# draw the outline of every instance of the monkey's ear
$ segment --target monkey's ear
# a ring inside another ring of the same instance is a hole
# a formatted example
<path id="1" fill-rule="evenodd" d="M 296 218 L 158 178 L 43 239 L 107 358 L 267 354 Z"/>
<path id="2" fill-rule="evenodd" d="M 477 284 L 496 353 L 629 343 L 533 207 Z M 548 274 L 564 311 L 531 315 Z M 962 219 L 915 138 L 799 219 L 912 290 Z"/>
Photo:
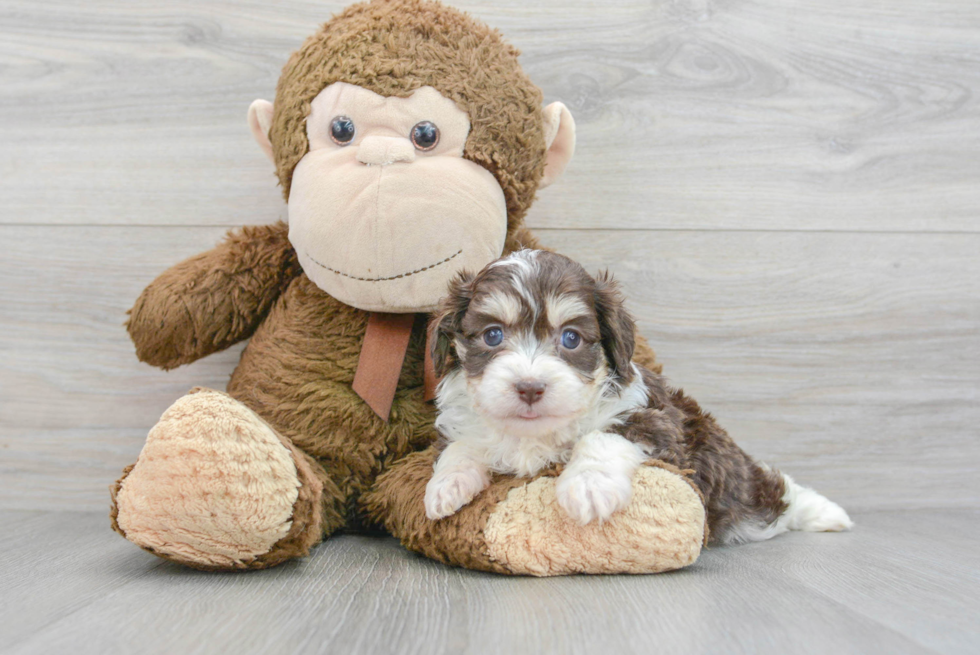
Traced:
<path id="1" fill-rule="evenodd" d="M 553 102 L 544 108 L 543 112 L 546 149 L 546 165 L 543 177 L 538 188 L 544 188 L 558 179 L 573 156 L 576 142 L 575 123 L 570 112 L 562 102 Z"/>
<path id="2" fill-rule="evenodd" d="M 606 270 L 596 276 L 595 299 L 595 307 L 600 329 L 601 344 L 613 374 L 627 384 L 632 381 L 633 373 L 631 362 L 635 347 L 635 324 L 633 319 L 624 307 L 624 299 L 618 284 Z"/>
<path id="3" fill-rule="evenodd" d="M 436 376 L 440 378 L 446 375 L 457 363 L 457 356 L 454 345 L 455 339 L 462 329 L 461 325 L 472 298 L 472 282 L 475 275 L 464 271 L 457 274 L 450 283 L 449 295 L 442 300 L 430 324 L 430 343 L 433 366 Z"/>
<path id="4" fill-rule="evenodd" d="M 271 127 L 273 115 L 273 103 L 266 100 L 256 99 L 250 106 L 248 110 L 248 123 L 253 136 L 259 146 L 270 160 L 275 164 L 271 141 L 269 137 L 269 131 Z"/>

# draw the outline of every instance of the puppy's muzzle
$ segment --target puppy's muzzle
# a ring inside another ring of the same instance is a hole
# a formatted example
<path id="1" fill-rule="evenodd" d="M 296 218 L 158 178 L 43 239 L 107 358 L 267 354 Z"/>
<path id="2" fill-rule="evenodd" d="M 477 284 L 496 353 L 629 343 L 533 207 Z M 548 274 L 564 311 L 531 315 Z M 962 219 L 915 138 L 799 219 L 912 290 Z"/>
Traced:
<path id="1" fill-rule="evenodd" d="M 522 380 L 513 385 L 520 399 L 529 405 L 533 405 L 543 398 L 547 385 L 539 380 Z"/>

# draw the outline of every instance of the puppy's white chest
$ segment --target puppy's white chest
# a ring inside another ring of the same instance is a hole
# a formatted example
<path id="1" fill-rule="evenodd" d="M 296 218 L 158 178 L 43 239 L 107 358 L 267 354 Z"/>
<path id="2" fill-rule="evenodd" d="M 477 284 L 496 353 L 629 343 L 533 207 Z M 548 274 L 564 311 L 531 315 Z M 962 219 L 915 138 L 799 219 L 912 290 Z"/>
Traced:
<path id="1" fill-rule="evenodd" d="M 572 455 L 575 440 L 570 434 L 554 433 L 543 437 L 531 438 L 508 435 L 497 435 L 486 447 L 485 456 L 490 469 L 496 472 L 526 477 L 533 476 L 543 469 L 556 463 L 566 463 Z"/>

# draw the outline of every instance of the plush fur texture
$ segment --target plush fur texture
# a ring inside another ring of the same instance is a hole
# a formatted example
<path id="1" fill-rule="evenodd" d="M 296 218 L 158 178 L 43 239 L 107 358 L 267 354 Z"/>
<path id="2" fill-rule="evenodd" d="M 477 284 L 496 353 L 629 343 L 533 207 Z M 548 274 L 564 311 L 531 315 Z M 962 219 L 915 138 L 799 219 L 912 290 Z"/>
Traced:
<path id="1" fill-rule="evenodd" d="M 290 283 L 303 272 L 289 240 L 287 226 L 281 222 L 267 226 L 246 227 L 230 233 L 219 248 L 192 257 L 168 269 L 145 289 L 129 312 L 127 327 L 141 361 L 168 370 L 224 349 L 250 336 L 265 318 L 272 306 Z"/>
<path id="2" fill-rule="evenodd" d="M 581 526 L 561 511 L 556 499 L 557 468 L 546 469 L 533 479 L 494 475 L 489 487 L 454 514 L 435 522 L 426 518 L 422 499 L 439 451 L 433 447 L 411 455 L 378 479 L 377 492 L 368 493 L 370 514 L 384 518 L 384 528 L 400 537 L 405 547 L 442 562 L 490 572 L 540 576 L 564 575 L 578 573 L 654 573 L 680 568 L 696 561 L 706 533 L 704 505 L 687 472 L 653 460 L 636 475 L 633 487 L 636 501 L 614 521 Z"/>
<path id="3" fill-rule="evenodd" d="M 321 518 L 315 503 L 322 490 L 307 460 L 252 411 L 223 393 L 197 388 L 170 407 L 148 436 L 139 461 L 128 472 L 115 497 L 114 528 L 149 552 L 167 551 L 173 559 L 200 569 L 248 568 L 260 560 L 268 564 L 270 551 L 288 558 L 306 554 L 315 541 Z M 186 493 L 186 480 L 195 480 L 195 493 Z"/>
<path id="4" fill-rule="evenodd" d="M 271 138 L 284 197 L 288 200 L 293 169 L 309 148 L 304 124 L 312 101 L 327 85 L 342 80 L 385 96 L 406 97 L 421 86 L 431 86 L 462 108 L 470 116 L 471 130 L 462 155 L 494 174 L 506 196 L 511 231 L 515 230 L 533 200 L 544 169 L 544 135 L 541 116 L 542 94 L 520 68 L 517 49 L 505 42 L 499 32 L 452 8 L 424 0 L 378 0 L 349 6 L 304 43 L 287 63 L 277 88 Z"/>
<path id="5" fill-rule="evenodd" d="M 217 247 L 170 268 L 146 288 L 132 308 L 127 326 L 140 360 L 168 370 L 250 338 L 228 385 L 223 414 L 254 417 L 267 452 L 292 455 L 298 486 L 288 529 L 264 554 L 251 546 L 222 560 L 223 546 L 189 548 L 178 534 L 188 511 L 167 512 L 165 501 L 135 502 L 137 496 L 151 497 L 137 462 L 112 487 L 112 518 L 117 531 L 161 556 L 201 568 L 263 568 L 306 553 L 311 546 L 340 529 L 388 529 L 409 547 L 446 563 L 501 572 L 516 572 L 492 559 L 481 531 L 496 504 L 525 481 L 500 476 L 457 522 L 426 520 L 420 494 L 431 474 L 433 452 L 423 450 L 436 440 L 434 407 L 423 401 L 424 317 L 419 318 L 412 333 L 388 421 L 381 420 L 351 389 L 369 314 L 342 303 L 322 291 L 302 272 L 283 223 L 234 231 Z M 346 80 L 380 93 L 402 95 L 428 83 L 467 109 L 473 124 L 465 155 L 495 175 L 508 199 L 509 221 L 505 252 L 538 244 L 521 222 L 539 180 L 545 157 L 539 92 L 520 71 L 514 49 L 504 44 L 496 33 L 461 13 L 434 3 L 395 0 L 353 6 L 325 25 L 287 64 L 279 85 L 272 136 L 282 187 L 288 195 L 292 169 L 306 151 L 304 122 L 309 103 L 329 81 Z M 210 506 L 208 482 L 188 471 L 182 437 L 196 433 L 214 443 L 213 454 L 229 452 L 221 444 L 253 432 L 242 423 L 230 433 L 217 428 L 224 419 L 197 428 L 184 424 L 162 429 L 167 437 L 155 442 L 157 465 L 174 467 L 157 474 L 174 479 L 185 506 Z M 254 512 L 244 503 L 225 517 L 202 511 L 194 530 L 208 534 L 224 519 L 247 522 Z M 656 366 L 653 350 L 642 348 L 644 362 Z M 252 497 L 253 508 L 279 492 Z M 261 458 L 245 459 L 258 471 L 263 465 Z M 165 535 L 153 543 L 139 535 Z M 270 434 L 281 442 L 281 451 L 274 447 Z M 571 572 L 555 563 L 552 572 Z"/>
<path id="6" fill-rule="evenodd" d="M 696 561 L 706 533 L 704 507 L 700 496 L 683 471 L 652 460 L 649 466 L 642 466 L 632 478 L 631 493 L 633 499 L 613 521 L 582 523 L 559 508 L 557 477 L 544 476 L 511 491 L 505 500 L 495 507 L 483 530 L 490 557 L 516 573 L 539 576 L 573 573 L 646 573 L 668 571 L 684 567 Z M 538 546 L 533 549 L 527 548 L 528 542 Z"/>

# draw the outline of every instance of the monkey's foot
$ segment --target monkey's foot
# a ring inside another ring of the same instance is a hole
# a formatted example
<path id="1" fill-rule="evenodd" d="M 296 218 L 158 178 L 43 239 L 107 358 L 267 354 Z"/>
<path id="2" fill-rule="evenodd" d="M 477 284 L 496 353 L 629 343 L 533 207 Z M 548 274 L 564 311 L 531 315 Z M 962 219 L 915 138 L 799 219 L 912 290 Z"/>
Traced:
<path id="1" fill-rule="evenodd" d="M 650 462 L 635 472 L 631 502 L 604 522 L 594 521 L 584 526 L 566 513 L 558 503 L 555 475 L 542 475 L 532 480 L 497 477 L 488 488 L 453 515 L 434 521 L 426 518 L 422 498 L 436 456 L 432 448 L 405 458 L 380 478 L 374 490 L 364 496 L 368 512 L 411 549 L 448 564 L 502 573 L 541 576 L 581 573 L 655 573 L 681 568 L 696 561 L 705 539 L 705 512 L 701 497 L 681 471 L 660 462 Z"/>
<path id="2" fill-rule="evenodd" d="M 125 470 L 122 478 L 111 487 L 113 528 L 132 542 L 157 555 L 196 568 L 212 570 L 264 568 L 307 553 L 321 538 L 319 502 L 323 487 L 299 452 L 249 408 L 223 393 L 199 387 L 173 404 L 150 432 L 137 462 Z"/>

